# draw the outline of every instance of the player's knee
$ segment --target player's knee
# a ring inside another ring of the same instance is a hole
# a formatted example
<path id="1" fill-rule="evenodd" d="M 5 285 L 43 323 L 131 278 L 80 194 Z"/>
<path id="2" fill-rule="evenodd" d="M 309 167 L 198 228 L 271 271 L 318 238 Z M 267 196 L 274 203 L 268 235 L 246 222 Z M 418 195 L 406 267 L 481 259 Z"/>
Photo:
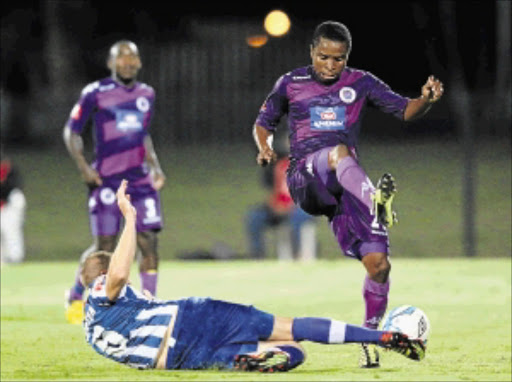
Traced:
<path id="1" fill-rule="evenodd" d="M 116 244 L 116 236 L 98 236 L 97 238 L 98 250 L 101 250 L 109 252 L 113 252 L 115 248 Z"/>
<path id="2" fill-rule="evenodd" d="M 153 231 L 146 231 L 142 232 L 137 232 L 137 243 L 143 257 L 152 256 L 157 256 L 157 244 L 158 242 L 157 237 L 157 233 Z"/>
<path id="3" fill-rule="evenodd" d="M 391 265 L 388 259 L 386 254 L 377 253 L 373 254 L 368 254 L 363 258 L 363 262 L 366 268 L 370 278 L 375 281 L 381 283 L 385 283 L 388 279 L 391 269 Z"/>
<path id="4" fill-rule="evenodd" d="M 346 157 L 350 156 L 350 152 L 346 145 L 342 144 L 340 144 L 335 147 L 329 152 L 328 159 L 329 165 L 331 169 L 336 169 L 340 161 Z"/>

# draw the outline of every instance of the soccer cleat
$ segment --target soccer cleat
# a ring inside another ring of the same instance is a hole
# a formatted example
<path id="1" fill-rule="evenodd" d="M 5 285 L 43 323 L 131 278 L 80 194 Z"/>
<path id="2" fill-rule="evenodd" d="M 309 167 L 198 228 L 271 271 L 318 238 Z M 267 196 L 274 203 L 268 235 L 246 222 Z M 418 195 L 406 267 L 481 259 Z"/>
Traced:
<path id="1" fill-rule="evenodd" d="M 286 352 L 275 348 L 273 349 L 268 349 L 259 353 L 254 352 L 252 353 L 240 354 L 235 356 L 234 365 L 234 370 L 245 371 L 257 371 L 266 373 L 283 372 L 290 370 L 292 368 L 290 364 L 290 355 Z"/>
<path id="2" fill-rule="evenodd" d="M 359 362 L 359 367 L 364 368 L 376 368 L 380 367 L 379 354 L 377 350 L 375 345 L 367 344 L 362 342 L 361 346 Z"/>
<path id="3" fill-rule="evenodd" d="M 68 322 L 72 324 L 82 324 L 84 317 L 84 300 L 70 300 L 69 291 L 65 291 L 65 317 Z"/>
<path id="4" fill-rule="evenodd" d="M 379 180 L 374 194 L 371 196 L 373 203 L 372 212 L 376 215 L 379 222 L 381 224 L 388 227 L 392 227 L 398 221 L 396 213 L 392 209 L 392 202 L 397 191 L 394 178 L 390 173 L 385 173 Z"/>
<path id="5" fill-rule="evenodd" d="M 390 349 L 403 355 L 412 360 L 421 361 L 425 357 L 425 353 L 426 349 L 424 345 L 422 340 L 418 339 L 414 340 L 409 339 L 407 335 L 397 332 L 385 332 L 381 337 L 378 345 L 387 349 Z"/>

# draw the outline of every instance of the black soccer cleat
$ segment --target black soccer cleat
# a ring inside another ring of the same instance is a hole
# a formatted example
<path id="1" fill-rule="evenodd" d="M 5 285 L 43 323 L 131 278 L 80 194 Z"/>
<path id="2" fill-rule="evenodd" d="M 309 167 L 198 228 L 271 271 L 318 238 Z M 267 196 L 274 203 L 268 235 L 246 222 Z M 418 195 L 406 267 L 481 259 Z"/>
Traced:
<path id="1" fill-rule="evenodd" d="M 391 174 L 385 173 L 378 181 L 375 192 L 371 197 L 373 201 L 372 213 L 377 216 L 379 223 L 385 226 L 390 227 L 397 223 L 398 221 L 396 213 L 392 209 L 392 205 L 394 197 L 397 191 L 395 180 Z"/>
<path id="2" fill-rule="evenodd" d="M 275 349 L 268 349 L 259 353 L 249 353 L 236 355 L 234 362 L 234 369 L 238 371 L 256 371 L 266 373 L 281 372 L 285 372 L 291 369 L 290 361 L 290 357 L 288 353 Z"/>
<path id="3" fill-rule="evenodd" d="M 360 348 L 359 367 L 362 368 L 380 368 L 380 356 L 378 351 L 375 345 L 370 344 L 362 343 Z"/>
<path id="4" fill-rule="evenodd" d="M 417 361 L 421 361 L 425 357 L 425 353 L 426 349 L 424 344 L 422 340 L 418 339 L 410 340 L 408 336 L 402 333 L 398 332 L 385 332 L 381 337 L 378 343 L 378 345 L 384 348 L 392 350 L 401 354 L 410 359 Z"/>

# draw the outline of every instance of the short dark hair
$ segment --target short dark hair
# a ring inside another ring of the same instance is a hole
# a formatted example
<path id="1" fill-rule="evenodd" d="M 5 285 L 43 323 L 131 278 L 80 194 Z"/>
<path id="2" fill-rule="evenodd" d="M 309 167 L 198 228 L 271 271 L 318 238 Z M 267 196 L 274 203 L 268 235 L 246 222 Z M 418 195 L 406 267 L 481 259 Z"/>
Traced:
<path id="1" fill-rule="evenodd" d="M 111 256 L 110 252 L 100 250 L 93 253 L 88 256 L 83 262 L 82 267 L 81 274 L 86 284 L 90 283 L 98 276 L 107 272 L 110 262 Z"/>
<path id="2" fill-rule="evenodd" d="M 352 38 L 349 29 L 343 24 L 339 22 L 333 21 L 325 21 L 318 25 L 315 30 L 313 34 L 312 45 L 313 47 L 317 46 L 320 41 L 321 37 L 334 41 L 343 42 L 347 44 L 347 49 L 349 53 L 352 46 Z"/>

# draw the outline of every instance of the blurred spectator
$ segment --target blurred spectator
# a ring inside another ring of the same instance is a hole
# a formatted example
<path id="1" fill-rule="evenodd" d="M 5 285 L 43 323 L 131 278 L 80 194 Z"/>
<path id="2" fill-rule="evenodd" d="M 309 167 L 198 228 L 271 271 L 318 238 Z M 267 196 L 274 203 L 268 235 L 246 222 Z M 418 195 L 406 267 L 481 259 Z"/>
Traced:
<path id="1" fill-rule="evenodd" d="M 316 223 L 314 218 L 295 205 L 289 193 L 286 181 L 286 173 L 289 163 L 288 154 L 288 145 L 282 143 L 276 145 L 277 161 L 270 164 L 263 169 L 262 183 L 268 191 L 266 199 L 261 203 L 255 206 L 248 211 L 245 222 L 250 256 L 255 259 L 262 259 L 266 257 L 265 232 L 268 228 L 275 232 L 277 255 L 280 260 L 289 260 L 293 259 L 310 260 L 316 258 Z"/>
<path id="2" fill-rule="evenodd" d="M 2 153 L 2 157 L 0 163 L 0 177 L 1 185 L 0 189 L 1 203 L 0 215 L 1 219 L 1 263 L 18 263 L 23 261 L 25 255 L 24 234 L 24 225 L 26 204 L 26 200 L 22 189 L 21 178 L 18 169 L 12 164 L 10 159 Z"/>

